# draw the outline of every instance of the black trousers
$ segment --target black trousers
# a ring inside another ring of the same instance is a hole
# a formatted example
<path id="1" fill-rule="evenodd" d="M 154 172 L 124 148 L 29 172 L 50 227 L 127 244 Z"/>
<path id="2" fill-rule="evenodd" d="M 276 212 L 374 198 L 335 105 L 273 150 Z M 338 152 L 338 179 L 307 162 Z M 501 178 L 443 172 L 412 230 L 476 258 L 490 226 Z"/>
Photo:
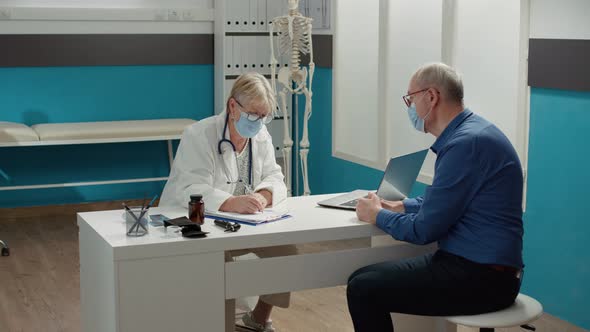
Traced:
<path id="1" fill-rule="evenodd" d="M 458 256 L 440 250 L 436 253 L 400 261 L 380 263 L 364 267 L 356 271 L 349 277 L 347 291 L 348 306 L 356 332 L 370 332 L 394 331 L 390 312 L 430 316 L 467 315 L 496 311 L 510 306 L 514 301 L 520 289 L 520 280 L 514 273 L 495 270 L 486 265 L 479 264 Z"/>

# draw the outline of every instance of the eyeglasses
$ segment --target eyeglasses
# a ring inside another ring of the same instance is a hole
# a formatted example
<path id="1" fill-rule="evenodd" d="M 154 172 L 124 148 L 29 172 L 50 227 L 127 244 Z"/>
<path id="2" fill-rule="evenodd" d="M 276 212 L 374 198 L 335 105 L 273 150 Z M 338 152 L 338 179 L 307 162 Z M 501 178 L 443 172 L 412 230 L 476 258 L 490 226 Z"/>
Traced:
<path id="1" fill-rule="evenodd" d="M 241 115 L 239 116 L 245 116 L 248 121 L 255 122 L 261 120 L 264 124 L 268 124 L 272 121 L 273 117 L 272 114 L 270 114 L 266 116 L 261 116 L 256 114 L 252 114 L 245 111 L 241 111 Z M 235 98 L 234 99 L 240 108 L 245 109 L 239 101 Z"/>
<path id="2" fill-rule="evenodd" d="M 410 93 L 409 93 L 406 95 L 402 96 L 403 101 L 404 101 L 408 108 L 409 107 L 410 107 L 412 103 L 413 98 L 411 96 L 419 93 L 427 91 L 430 88 L 425 88 L 427 89 L 424 89 Z"/>

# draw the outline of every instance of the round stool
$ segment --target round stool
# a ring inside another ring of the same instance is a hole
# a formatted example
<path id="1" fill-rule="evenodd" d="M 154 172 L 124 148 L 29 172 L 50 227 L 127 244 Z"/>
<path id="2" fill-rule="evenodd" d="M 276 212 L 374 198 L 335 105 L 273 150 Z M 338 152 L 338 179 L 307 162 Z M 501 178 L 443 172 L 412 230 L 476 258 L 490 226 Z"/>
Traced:
<path id="1" fill-rule="evenodd" d="M 526 324 L 538 318 L 542 315 L 543 311 L 542 305 L 536 300 L 524 294 L 519 294 L 515 300 L 514 304 L 507 308 L 499 311 L 477 315 L 455 316 L 444 317 L 447 321 L 460 325 L 479 328 L 479 332 L 493 332 L 495 328 L 519 326 L 526 329 L 535 331 L 534 327 Z"/>

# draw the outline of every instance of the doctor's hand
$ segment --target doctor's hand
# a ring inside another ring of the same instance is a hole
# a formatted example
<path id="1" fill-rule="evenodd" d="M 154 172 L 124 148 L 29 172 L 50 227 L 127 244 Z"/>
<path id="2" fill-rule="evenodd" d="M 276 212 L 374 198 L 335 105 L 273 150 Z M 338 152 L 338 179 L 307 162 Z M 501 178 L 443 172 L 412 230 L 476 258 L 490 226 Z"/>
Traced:
<path id="1" fill-rule="evenodd" d="M 381 199 L 381 203 L 382 207 L 388 210 L 399 213 L 405 213 L 405 208 L 402 201 L 390 201 Z"/>
<path id="2" fill-rule="evenodd" d="M 267 207 L 268 205 L 268 201 L 266 197 L 261 193 L 260 192 L 256 192 L 251 194 L 253 196 L 260 202 L 263 209 Z"/>
<path id="3" fill-rule="evenodd" d="M 376 217 L 378 213 L 382 207 L 381 201 L 379 197 L 373 193 L 369 193 L 367 198 L 361 198 L 358 202 L 356 208 L 356 213 L 359 220 L 374 224 L 376 223 Z"/>
<path id="4" fill-rule="evenodd" d="M 239 196 L 234 196 L 227 199 L 220 207 L 219 211 L 229 212 L 233 212 L 243 214 L 252 214 L 263 210 L 264 208 L 259 200 L 255 196 L 251 195 L 243 195 Z"/>

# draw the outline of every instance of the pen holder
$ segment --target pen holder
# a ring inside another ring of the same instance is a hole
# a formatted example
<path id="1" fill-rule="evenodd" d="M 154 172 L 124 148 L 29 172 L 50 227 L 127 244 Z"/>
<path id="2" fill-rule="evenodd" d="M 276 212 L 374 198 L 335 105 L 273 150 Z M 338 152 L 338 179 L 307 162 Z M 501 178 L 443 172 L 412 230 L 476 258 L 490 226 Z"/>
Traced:
<path id="1" fill-rule="evenodd" d="M 125 228 L 127 236 L 142 236 L 148 233 L 149 228 L 148 227 L 148 215 L 147 211 L 138 222 L 138 218 L 140 217 L 142 208 L 140 207 L 130 207 L 130 210 L 125 210 Z"/>

